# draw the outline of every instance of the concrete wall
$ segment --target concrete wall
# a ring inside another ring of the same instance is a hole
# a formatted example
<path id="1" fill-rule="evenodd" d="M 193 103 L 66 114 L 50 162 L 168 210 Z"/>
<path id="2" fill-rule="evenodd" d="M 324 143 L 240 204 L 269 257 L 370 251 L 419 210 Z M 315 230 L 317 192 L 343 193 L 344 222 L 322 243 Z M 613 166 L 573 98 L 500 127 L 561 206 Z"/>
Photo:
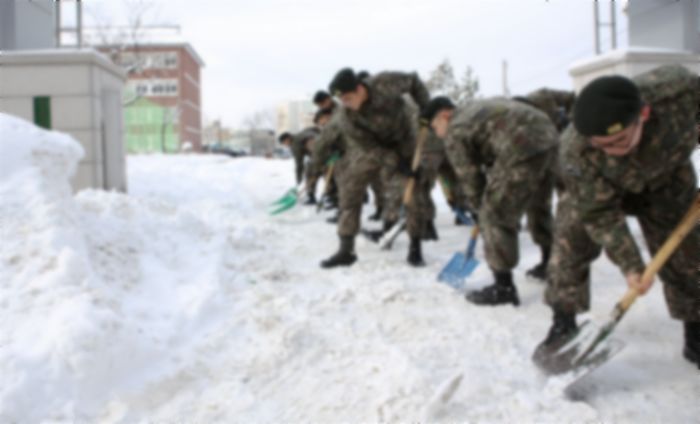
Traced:
<path id="1" fill-rule="evenodd" d="M 689 52 L 700 53 L 700 0 L 634 0 L 629 2 L 627 14 L 629 21 L 629 44 L 633 47 L 639 46 L 661 48 Z"/>
<path id="2" fill-rule="evenodd" d="M 85 148 L 85 156 L 81 161 L 72 182 L 74 189 L 95 188 L 126 190 L 126 181 L 123 124 L 121 102 L 125 73 L 99 53 L 90 50 L 72 51 L 34 51 L 10 52 L 0 56 L 0 111 L 12 114 L 33 122 L 33 96 L 49 96 L 51 109 L 51 129 L 71 134 Z"/>
<path id="3" fill-rule="evenodd" d="M 53 0 L 0 0 L 0 50 L 44 49 L 56 47 L 55 32 L 55 5 Z"/>
<path id="4" fill-rule="evenodd" d="M 600 76 L 606 75 L 619 74 L 632 77 L 664 64 L 681 64 L 700 74 L 700 55 L 680 52 L 672 52 L 664 50 L 658 51 L 651 49 L 638 49 L 634 50 L 618 50 L 583 61 L 578 62 L 571 67 L 570 71 L 576 92 L 580 91 L 588 82 Z"/>

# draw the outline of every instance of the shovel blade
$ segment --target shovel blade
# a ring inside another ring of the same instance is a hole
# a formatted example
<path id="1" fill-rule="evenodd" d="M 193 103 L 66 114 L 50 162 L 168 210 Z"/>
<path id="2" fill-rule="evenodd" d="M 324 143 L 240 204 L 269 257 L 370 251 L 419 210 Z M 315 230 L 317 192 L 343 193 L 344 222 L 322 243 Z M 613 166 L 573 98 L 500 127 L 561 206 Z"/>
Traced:
<path id="1" fill-rule="evenodd" d="M 464 280 L 475 270 L 479 263 L 474 257 L 468 257 L 464 252 L 459 252 L 454 254 L 451 259 L 441 271 L 438 276 L 438 281 L 445 283 L 458 290 L 464 290 Z"/>
<path id="2" fill-rule="evenodd" d="M 567 374 L 569 379 L 574 381 L 606 362 L 623 348 L 623 342 L 608 337 L 611 332 L 608 326 L 599 327 L 587 321 L 579 327 L 579 331 L 568 340 L 550 348 L 542 347 L 537 350 L 533 356 L 533 360 L 540 370 L 550 376 Z"/>
<path id="3" fill-rule="evenodd" d="M 398 236 L 405 228 L 406 223 L 405 218 L 402 218 L 386 233 L 382 237 L 379 241 L 379 245 L 382 250 L 390 250 L 394 242 Z"/>
<path id="4" fill-rule="evenodd" d="M 292 208 L 296 205 L 297 201 L 296 197 L 292 198 L 288 198 L 285 202 L 281 202 L 271 205 L 269 212 L 270 215 L 276 215 L 288 210 Z"/>

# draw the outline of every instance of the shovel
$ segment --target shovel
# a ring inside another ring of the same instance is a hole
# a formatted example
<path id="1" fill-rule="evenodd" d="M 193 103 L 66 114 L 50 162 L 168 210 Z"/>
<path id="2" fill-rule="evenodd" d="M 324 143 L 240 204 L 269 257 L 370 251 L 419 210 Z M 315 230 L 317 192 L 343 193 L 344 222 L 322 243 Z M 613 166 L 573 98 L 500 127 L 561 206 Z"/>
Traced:
<path id="1" fill-rule="evenodd" d="M 394 225 L 379 241 L 380 248 L 383 250 L 389 250 L 401 231 L 406 227 L 406 209 L 413 199 L 413 194 L 416 182 L 416 178 L 412 175 L 407 182 L 404 190 L 400 216 L 399 220 Z M 427 126 L 421 126 L 411 166 L 411 170 L 415 173 L 420 165 L 423 148 L 429 134 L 429 130 Z"/>
<path id="2" fill-rule="evenodd" d="M 475 270 L 479 263 L 475 256 L 475 249 L 479 233 L 479 227 L 474 225 L 466 252 L 456 252 L 451 259 L 438 275 L 438 281 L 445 283 L 454 288 L 461 291 L 464 290 L 464 280 Z"/>
<path id="3" fill-rule="evenodd" d="M 281 213 L 294 207 L 298 201 L 299 197 L 304 190 L 304 183 L 302 182 L 298 186 L 291 189 L 286 192 L 284 196 L 272 203 L 269 207 L 269 215 L 276 215 Z"/>
<path id="4" fill-rule="evenodd" d="M 621 341 L 609 338 L 616 326 L 640 294 L 632 287 L 616 305 L 609 320 L 603 326 L 597 326 L 589 322 L 584 323 L 570 341 L 558 349 L 551 351 L 536 352 L 532 359 L 539 368 L 549 375 L 558 375 L 569 384 L 606 362 L 615 354 L 622 349 L 623 345 Z M 663 266 L 688 233 L 695 227 L 700 219 L 700 193 L 690 209 L 647 266 L 642 279 L 652 278 Z"/>

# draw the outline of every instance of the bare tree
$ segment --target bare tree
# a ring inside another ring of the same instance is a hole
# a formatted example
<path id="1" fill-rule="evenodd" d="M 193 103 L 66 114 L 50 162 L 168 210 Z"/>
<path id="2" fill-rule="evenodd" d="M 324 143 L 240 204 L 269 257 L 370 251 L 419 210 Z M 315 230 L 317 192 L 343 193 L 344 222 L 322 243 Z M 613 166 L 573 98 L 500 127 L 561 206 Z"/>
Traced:
<path id="1" fill-rule="evenodd" d="M 276 116 L 274 110 L 270 109 L 263 109 L 257 111 L 246 117 L 243 121 L 243 126 L 248 132 L 248 136 L 250 140 L 251 152 L 256 155 L 268 156 L 272 155 L 275 147 L 274 131 L 276 120 Z"/>
<path id="2" fill-rule="evenodd" d="M 455 76 L 453 67 L 448 59 L 444 59 L 431 73 L 426 82 L 426 86 L 433 96 L 442 95 L 449 97 L 458 104 L 462 104 L 476 96 L 479 90 L 479 80 L 474 74 L 473 70 L 469 65 L 462 75 L 461 81 L 458 82 Z"/>

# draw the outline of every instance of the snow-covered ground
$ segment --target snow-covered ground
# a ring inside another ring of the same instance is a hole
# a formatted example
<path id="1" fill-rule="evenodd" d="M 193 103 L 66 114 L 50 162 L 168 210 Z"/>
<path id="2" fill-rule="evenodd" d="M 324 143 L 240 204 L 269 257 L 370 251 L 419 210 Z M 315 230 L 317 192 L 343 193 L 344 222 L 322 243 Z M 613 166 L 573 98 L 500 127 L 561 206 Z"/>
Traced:
<path id="1" fill-rule="evenodd" d="M 452 226 L 452 216 L 438 191 L 440 241 L 424 245 L 427 268 L 413 269 L 405 263 L 407 240 L 401 237 L 390 253 L 358 238 L 359 263 L 348 269 L 321 270 L 317 263 L 336 249 L 335 229 L 311 208 L 299 207 L 277 217 L 268 217 L 265 207 L 293 184 L 291 161 L 217 156 L 135 156 L 129 158 L 129 195 L 88 190 L 71 196 L 67 179 L 82 151 L 68 137 L 41 131 L 0 113 L 0 422 L 72 421 L 133 422 L 367 422 L 390 421 L 509 422 L 696 422 L 700 413 L 700 380 L 698 370 L 681 358 L 682 326 L 668 318 L 659 284 L 630 311 L 615 333 L 628 345 L 617 357 L 576 384 L 568 397 L 538 374 L 530 362 L 530 354 L 550 325 L 550 311 L 542 302 L 543 286 L 524 280 L 524 270 L 536 263 L 540 254 L 526 232 L 521 233 L 521 262 L 515 274 L 523 306 L 482 308 L 466 303 L 460 294 L 436 281 L 436 275 L 454 251 L 463 248 L 469 228 Z M 626 288 L 619 273 L 604 257 L 595 263 L 592 319 L 603 320 Z M 472 289 L 491 282 L 484 263 L 467 282 Z"/>

